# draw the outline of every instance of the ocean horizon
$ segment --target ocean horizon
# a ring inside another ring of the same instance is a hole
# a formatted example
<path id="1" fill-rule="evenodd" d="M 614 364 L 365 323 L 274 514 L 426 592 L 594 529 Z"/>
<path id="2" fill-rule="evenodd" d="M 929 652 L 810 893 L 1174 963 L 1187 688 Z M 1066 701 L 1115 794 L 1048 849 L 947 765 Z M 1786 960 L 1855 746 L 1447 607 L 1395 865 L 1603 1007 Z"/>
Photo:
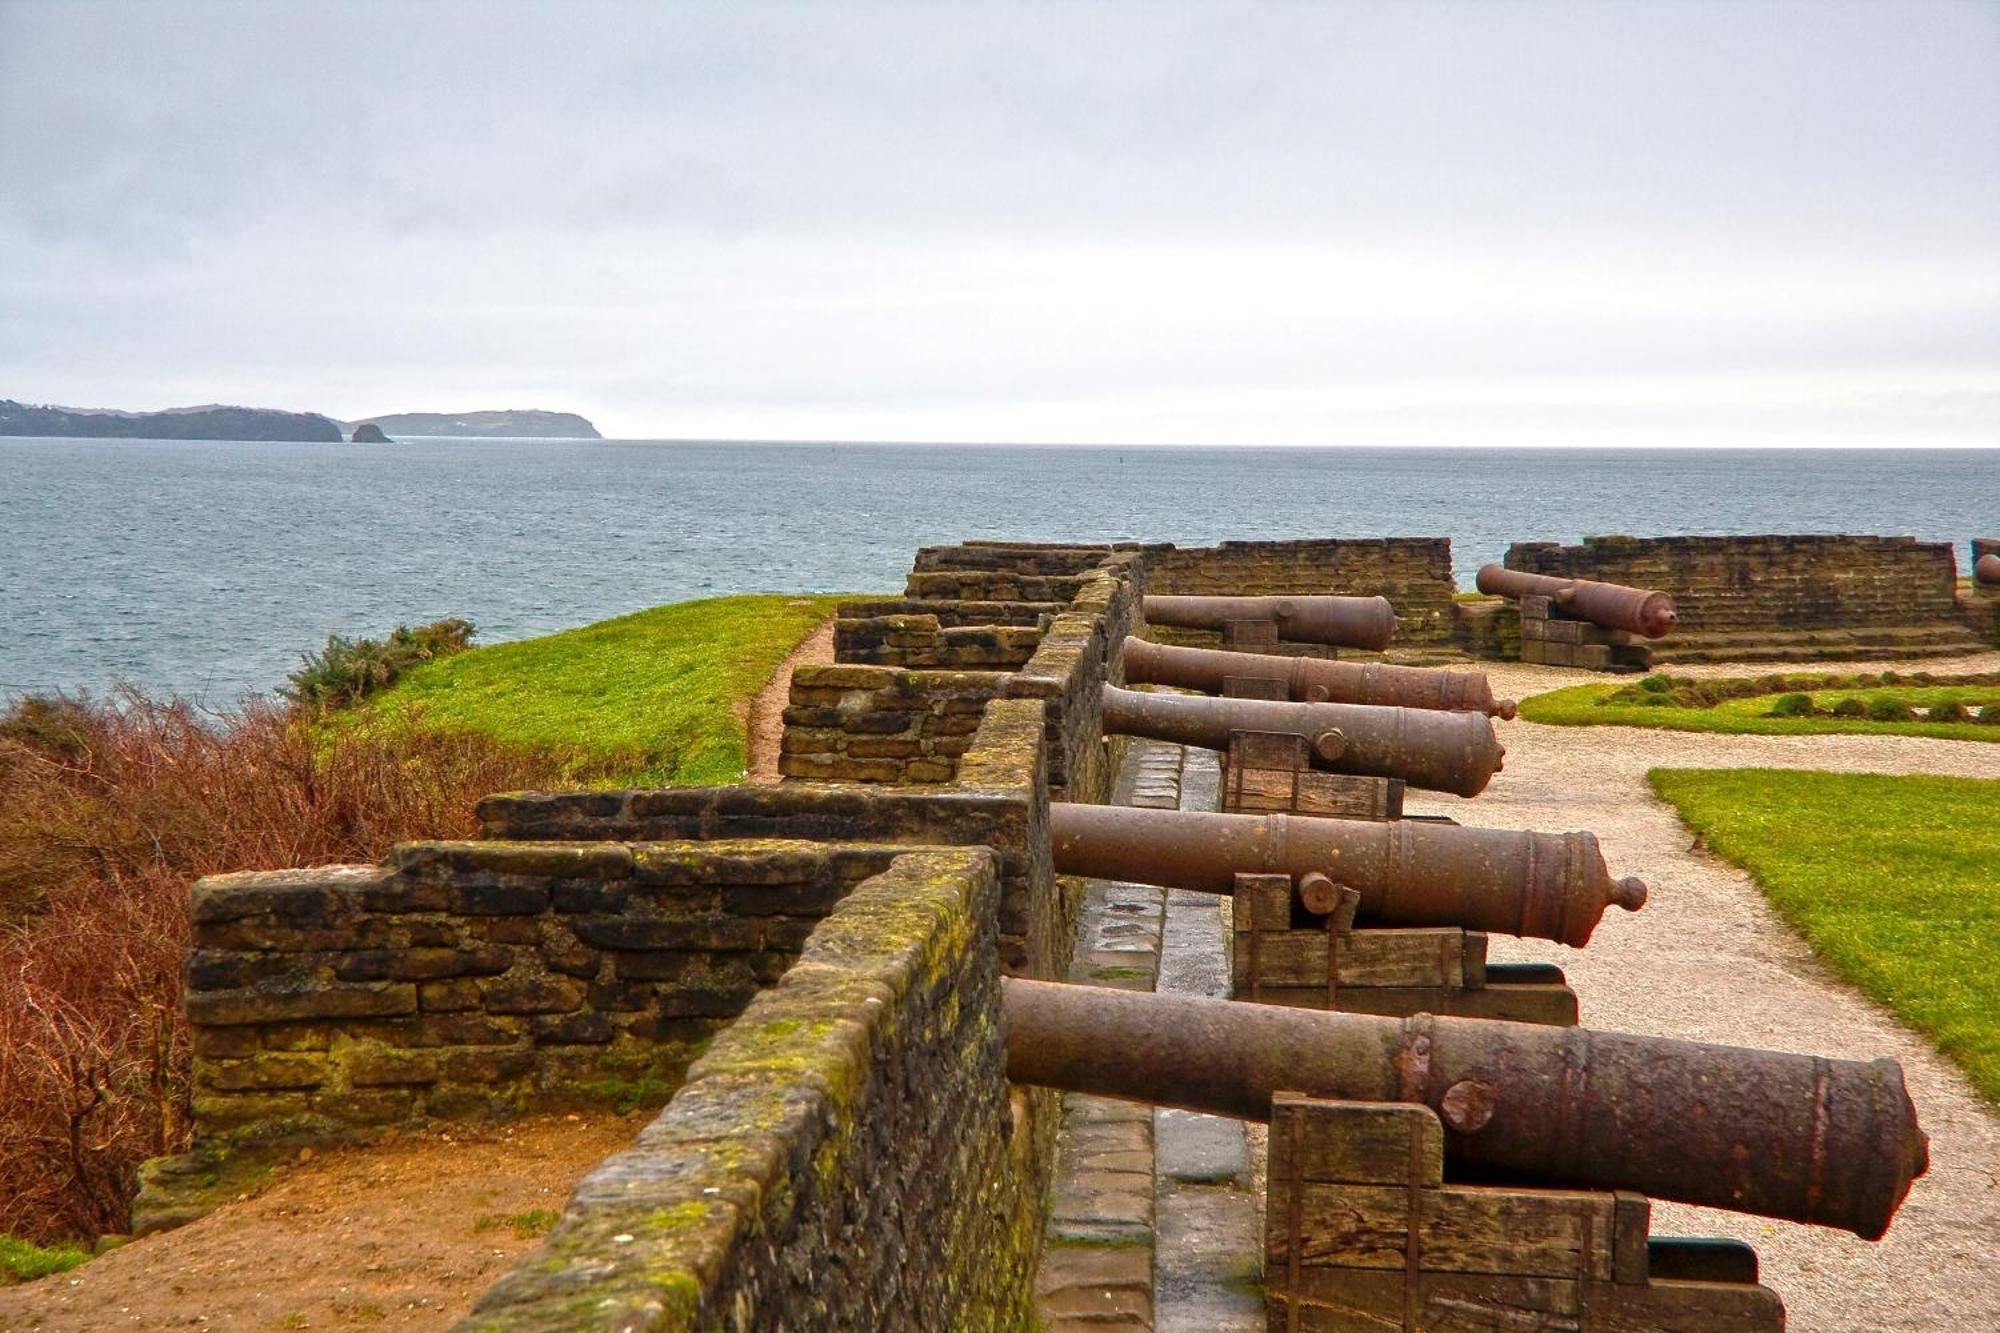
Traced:
<path id="1" fill-rule="evenodd" d="M 538 635 L 667 602 L 737 592 L 898 592 L 916 547 L 970 539 L 1171 541 L 1185 546 L 1261 538 L 1449 536 L 1460 588 L 1511 542 L 1620 535 L 1865 532 L 1952 542 L 1963 571 L 1973 536 L 2000 535 L 2000 448 L 1975 447 L 1434 445 L 954 444 L 767 441 L 409 439 L 388 445 L 0 437 L 0 695 L 132 685 L 221 705 L 273 687 L 329 634 L 379 636 L 395 625 L 461 615 L 478 625 L 482 644 Z"/>

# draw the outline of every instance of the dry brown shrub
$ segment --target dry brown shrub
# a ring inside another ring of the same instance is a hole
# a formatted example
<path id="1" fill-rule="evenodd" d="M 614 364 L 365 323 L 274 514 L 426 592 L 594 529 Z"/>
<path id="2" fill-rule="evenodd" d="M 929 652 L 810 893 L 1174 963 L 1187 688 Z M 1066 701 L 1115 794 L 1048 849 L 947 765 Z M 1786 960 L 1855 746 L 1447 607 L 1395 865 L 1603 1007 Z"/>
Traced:
<path id="1" fill-rule="evenodd" d="M 474 802 L 493 791 L 557 784 L 563 757 L 517 753 L 477 736 L 437 734 L 413 726 L 387 731 L 315 731 L 282 706 L 256 700 L 231 713 L 206 713 L 179 699 L 160 704 L 127 690 L 110 699 L 24 700 L 0 716 L 0 1232 L 41 1241 L 122 1231 L 139 1161 L 186 1147 L 188 1120 L 188 1044 L 180 997 L 190 884 L 207 873 L 374 860 L 398 840 L 472 835 Z"/>

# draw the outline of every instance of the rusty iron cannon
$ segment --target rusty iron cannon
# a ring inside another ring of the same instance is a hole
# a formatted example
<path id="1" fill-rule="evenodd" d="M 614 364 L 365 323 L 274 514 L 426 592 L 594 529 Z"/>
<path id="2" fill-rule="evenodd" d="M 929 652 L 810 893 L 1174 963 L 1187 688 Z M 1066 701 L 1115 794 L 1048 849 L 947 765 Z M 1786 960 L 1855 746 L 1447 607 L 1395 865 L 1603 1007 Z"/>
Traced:
<path id="1" fill-rule="evenodd" d="M 1974 575 L 1976 583 L 1986 586 L 2000 586 L 2000 554 L 1989 553 L 1980 556 L 1974 564 Z"/>
<path id="2" fill-rule="evenodd" d="M 1337 703 L 1307 703 L 1136 692 L 1107 685 L 1101 691 L 1104 732 L 1133 735 L 1226 751 L 1233 731 L 1297 734 L 1308 742 L 1314 767 L 1332 772 L 1403 779 L 1412 786 L 1470 797 L 1482 790 L 1503 764 L 1504 752 L 1487 717 L 1482 714 Z"/>
<path id="3" fill-rule="evenodd" d="M 1341 886 L 1359 893 L 1358 915 L 1366 921 L 1404 926 L 1451 926 L 1553 940 L 1581 948 L 1611 904 L 1635 911 L 1646 902 L 1647 886 L 1637 878 L 1612 878 L 1593 834 L 1484 829 L 1411 821 L 1360 821 L 1283 815 L 1237 815 L 1060 803 L 1051 805 L 1051 839 L 1057 872 L 1229 895 L 1239 873 L 1293 876 L 1298 900 L 1307 910 L 1324 916 L 1336 910 Z"/>
<path id="4" fill-rule="evenodd" d="M 1544 1185 L 1641 1192 L 1652 1197 L 1844 1229 L 1871 1240 L 1882 1236 L 1913 1180 L 1928 1168 L 1928 1148 L 1897 1064 L 1779 1053 L 1614 1032 L 1422 1014 L 1400 1019 L 1006 978 L 1003 996 L 1010 1080 L 1251 1120 L 1268 1119 L 1273 1094 L 1283 1091 L 1361 1101 L 1421 1103 L 1435 1110 L 1446 1127 L 1446 1158 L 1462 1167 Z"/>
<path id="5" fill-rule="evenodd" d="M 1129 684 L 1156 684 L 1220 693 L 1231 677 L 1260 677 L 1282 679 L 1293 702 L 1333 702 L 1439 710 L 1480 712 L 1510 720 L 1517 714 L 1514 700 L 1495 701 L 1485 674 L 1376 663 L 1358 663 L 1157 644 L 1128 636 L 1121 647 L 1125 678 Z"/>
<path id="6" fill-rule="evenodd" d="M 1672 599 L 1667 593 L 1578 578 L 1551 577 L 1506 568 L 1498 564 L 1487 564 L 1478 571 L 1475 584 L 1481 593 L 1516 598 L 1543 595 L 1571 615 L 1605 627 L 1625 630 L 1653 640 L 1670 634 L 1679 618 Z"/>
<path id="7" fill-rule="evenodd" d="M 1280 639 L 1373 651 L 1386 649 L 1397 627 L 1393 607 L 1385 598 L 1323 595 L 1271 596 L 1180 596 L 1145 595 L 1142 612 L 1150 624 L 1221 631 L 1231 621 L 1270 621 L 1276 624 Z"/>

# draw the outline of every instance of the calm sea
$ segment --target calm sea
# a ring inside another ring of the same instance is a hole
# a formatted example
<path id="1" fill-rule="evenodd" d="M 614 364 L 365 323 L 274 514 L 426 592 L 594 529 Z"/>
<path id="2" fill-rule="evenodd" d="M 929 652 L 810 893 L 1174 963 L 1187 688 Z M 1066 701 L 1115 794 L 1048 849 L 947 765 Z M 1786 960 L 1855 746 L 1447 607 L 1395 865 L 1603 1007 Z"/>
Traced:
<path id="1" fill-rule="evenodd" d="M 1903 534 L 1957 542 L 1963 569 L 1970 537 L 2000 531 L 2000 451 L 1831 451 L 1097 448 L 444 441 L 385 445 L 0 439 L 0 693 L 129 683 L 224 702 L 271 687 L 330 632 L 360 636 L 455 614 L 474 620 L 485 643 L 534 635 L 673 600 L 742 591 L 897 591 L 917 546 L 973 538 L 1213 541 L 1306 536 L 1450 535 L 1460 584 L 1515 539 L 1576 539 L 1585 534 L 1844 532 Z"/>

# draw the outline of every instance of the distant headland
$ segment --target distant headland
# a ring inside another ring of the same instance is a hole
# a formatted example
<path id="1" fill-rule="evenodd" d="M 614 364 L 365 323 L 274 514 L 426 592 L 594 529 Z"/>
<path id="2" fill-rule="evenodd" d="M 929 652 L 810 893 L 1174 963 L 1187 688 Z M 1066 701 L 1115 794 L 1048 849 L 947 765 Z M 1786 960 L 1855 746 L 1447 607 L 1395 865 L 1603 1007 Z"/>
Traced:
<path id="1" fill-rule="evenodd" d="M 32 405 L 0 399 L 0 436 L 29 436 L 205 440 L 342 442 L 346 437 L 338 423 L 325 415 L 214 405 L 142 413 Z"/>
<path id="2" fill-rule="evenodd" d="M 346 424 L 351 428 L 372 424 L 391 439 L 412 437 L 552 438 L 601 439 L 601 435 L 590 421 L 578 414 L 536 410 L 508 410 L 455 413 L 403 413 L 360 418 Z"/>
<path id="3" fill-rule="evenodd" d="M 342 442 L 358 427 L 371 426 L 385 438 L 434 437 L 602 439 L 592 422 L 574 413 L 526 410 L 394 414 L 345 422 L 320 414 L 213 404 L 148 412 L 58 407 L 0 399 L 0 436 L 198 440 Z"/>

